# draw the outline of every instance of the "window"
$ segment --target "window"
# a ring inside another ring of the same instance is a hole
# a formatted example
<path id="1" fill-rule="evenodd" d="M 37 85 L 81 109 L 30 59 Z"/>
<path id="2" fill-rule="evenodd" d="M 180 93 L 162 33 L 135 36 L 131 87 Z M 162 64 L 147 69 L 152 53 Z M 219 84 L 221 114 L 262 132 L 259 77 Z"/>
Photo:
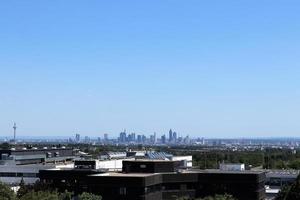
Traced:
<path id="1" fill-rule="evenodd" d="M 126 187 L 121 187 L 120 190 L 120 195 L 126 195 Z"/>
<path id="2" fill-rule="evenodd" d="M 187 190 L 187 185 L 185 184 L 181 184 L 180 186 L 180 190 Z"/>

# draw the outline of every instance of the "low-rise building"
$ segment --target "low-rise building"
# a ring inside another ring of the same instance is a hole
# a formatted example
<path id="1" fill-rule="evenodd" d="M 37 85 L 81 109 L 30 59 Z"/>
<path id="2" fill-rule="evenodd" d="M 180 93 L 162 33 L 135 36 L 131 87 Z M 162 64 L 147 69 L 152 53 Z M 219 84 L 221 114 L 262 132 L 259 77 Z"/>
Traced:
<path id="1" fill-rule="evenodd" d="M 189 170 L 184 166 L 182 161 L 152 160 L 134 160 L 130 161 L 123 161 L 123 167 L 122 172 L 102 172 L 98 170 L 76 169 L 63 169 L 40 170 L 40 180 L 48 183 L 60 190 L 71 189 L 77 194 L 84 192 L 89 192 L 101 195 L 104 200 L 174 200 L 180 197 L 186 197 L 192 199 L 211 195 L 228 193 L 241 200 L 263 200 L 265 197 L 265 173 L 256 171 L 233 171 L 211 170 Z"/>
<path id="2" fill-rule="evenodd" d="M 43 169 L 48 169 L 62 167 L 73 167 L 73 163 L 70 163 L 75 157 L 72 149 L 66 148 L 45 148 L 39 149 L 35 148 L 29 149 L 24 148 L 20 149 L 0 150 L 0 181 L 6 184 L 11 185 L 18 185 L 22 179 L 23 179 L 26 184 L 32 184 L 36 182 L 39 178 L 39 171 Z"/>

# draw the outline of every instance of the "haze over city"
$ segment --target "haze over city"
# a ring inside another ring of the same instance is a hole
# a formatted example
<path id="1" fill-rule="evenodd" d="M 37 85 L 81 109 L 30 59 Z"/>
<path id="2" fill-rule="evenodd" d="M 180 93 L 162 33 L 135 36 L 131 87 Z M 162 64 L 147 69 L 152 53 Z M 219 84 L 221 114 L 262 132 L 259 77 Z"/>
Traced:
<path id="1" fill-rule="evenodd" d="M 237 1 L 126 1 L 117 3 L 94 1 L 12 1 L 2 2 L 0 6 L 0 92 L 0 135 L 4 137 L 12 137 L 13 123 L 18 123 L 18 137 L 39 137 L 72 136 L 76 133 L 92 136 L 102 136 L 105 132 L 116 137 L 123 130 L 144 134 L 167 134 L 170 128 L 176 130 L 178 134 L 194 137 L 298 137 L 300 132 L 299 114 L 300 110 L 300 68 L 299 64 L 300 50 L 299 34 L 300 1 L 250 1 L 241 3 Z"/>

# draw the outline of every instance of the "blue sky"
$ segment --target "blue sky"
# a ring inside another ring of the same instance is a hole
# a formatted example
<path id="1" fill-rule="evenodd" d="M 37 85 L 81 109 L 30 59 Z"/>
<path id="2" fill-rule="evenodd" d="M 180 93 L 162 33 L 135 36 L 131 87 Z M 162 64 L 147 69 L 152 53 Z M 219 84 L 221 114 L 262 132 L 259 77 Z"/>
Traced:
<path id="1" fill-rule="evenodd" d="M 18 122 L 18 136 L 72 136 L 76 133 L 93 136 L 103 136 L 103 132 L 115 136 L 125 128 L 130 132 L 149 134 L 155 131 L 160 135 L 172 128 L 182 135 L 188 134 L 194 137 L 260 137 L 299 136 L 300 130 L 300 37 L 300 2 L 296 0 L 262 0 L 240 1 L 233 0 L 223 1 L 212 0 L 206 1 L 193 0 L 113 1 L 66 1 L 13 0 L 0 2 L 0 136 L 12 136 L 13 121 Z"/>

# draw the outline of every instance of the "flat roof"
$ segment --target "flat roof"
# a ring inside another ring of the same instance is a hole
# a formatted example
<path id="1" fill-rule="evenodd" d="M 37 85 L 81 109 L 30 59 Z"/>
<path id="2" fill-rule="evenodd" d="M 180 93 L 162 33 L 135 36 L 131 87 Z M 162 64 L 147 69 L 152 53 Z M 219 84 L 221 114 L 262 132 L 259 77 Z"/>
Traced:
<path id="1" fill-rule="evenodd" d="M 208 173 L 225 174 L 260 174 L 265 172 L 263 171 L 250 171 L 252 170 L 236 171 L 223 170 L 215 169 L 208 169 L 204 170 L 198 169 L 192 169 L 188 170 L 183 170 L 182 173 Z"/>
<path id="2" fill-rule="evenodd" d="M 89 176 L 98 177 L 139 177 L 147 177 L 155 175 L 166 174 L 207 174 L 211 173 L 218 174 L 260 174 L 264 172 L 254 171 L 231 171 L 213 170 L 191 170 L 193 171 L 187 170 L 183 170 L 179 172 L 169 172 L 151 173 L 138 173 L 132 172 L 134 173 L 110 172 L 98 174 L 89 175 Z"/>
<path id="3" fill-rule="evenodd" d="M 59 150 L 73 150 L 73 148 L 68 148 L 70 147 L 66 148 L 59 147 L 55 148 L 47 147 L 48 148 L 43 149 L 45 148 L 36 148 L 38 149 L 32 148 L 24 149 L 20 148 L 12 149 L 1 149 L 0 151 L 1 153 L 10 152 L 19 152 L 34 151 L 45 151 L 54 150 L 52 151 Z"/>
<path id="4" fill-rule="evenodd" d="M 143 162 L 158 162 L 156 163 L 163 162 L 168 162 L 172 163 L 173 162 L 177 162 L 175 161 L 166 160 L 152 159 L 136 159 L 134 160 L 126 160 L 124 161 L 131 162 L 136 162 L 134 163 Z"/>
<path id="5" fill-rule="evenodd" d="M 95 174 L 91 175 L 88 176 L 99 177 L 126 177 L 147 177 L 160 174 L 161 173 L 124 173 L 110 172 L 112 173 L 108 172 L 110 173 Z"/>

